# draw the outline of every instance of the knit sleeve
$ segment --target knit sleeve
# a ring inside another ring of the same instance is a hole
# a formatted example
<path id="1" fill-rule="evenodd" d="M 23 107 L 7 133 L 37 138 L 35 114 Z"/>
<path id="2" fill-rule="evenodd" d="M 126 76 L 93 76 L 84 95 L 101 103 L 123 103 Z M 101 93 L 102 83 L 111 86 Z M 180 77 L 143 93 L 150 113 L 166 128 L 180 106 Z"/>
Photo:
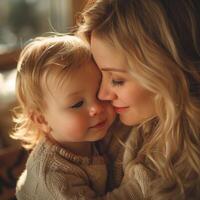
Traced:
<path id="1" fill-rule="evenodd" d="M 112 191 L 107 193 L 106 195 L 101 197 L 93 198 L 93 200 L 119 200 L 123 199 L 130 200 L 141 200 L 148 199 L 149 195 L 150 175 L 148 172 L 148 170 L 142 165 L 141 164 L 133 165 L 133 163 L 129 163 L 130 165 L 125 169 L 125 173 L 122 181 L 120 186 Z"/>
<path id="2" fill-rule="evenodd" d="M 88 199 L 89 200 L 123 200 L 121 199 L 130 200 L 142 200 L 144 199 L 142 193 L 142 192 L 139 185 L 138 185 L 137 181 L 131 180 L 127 181 L 126 179 L 126 183 L 119 185 L 121 186 L 115 189 L 111 192 L 108 192 L 105 196 L 92 198 Z"/>

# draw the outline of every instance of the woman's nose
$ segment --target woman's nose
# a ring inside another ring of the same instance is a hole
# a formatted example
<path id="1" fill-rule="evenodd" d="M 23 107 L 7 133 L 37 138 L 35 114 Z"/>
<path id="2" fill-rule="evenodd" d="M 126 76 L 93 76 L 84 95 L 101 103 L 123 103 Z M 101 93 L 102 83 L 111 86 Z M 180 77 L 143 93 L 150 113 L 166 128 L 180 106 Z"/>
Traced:
<path id="1" fill-rule="evenodd" d="M 102 101 L 98 100 L 96 100 L 94 104 L 93 102 L 93 104 L 90 108 L 89 113 L 90 116 L 92 117 L 101 113 L 104 111 L 104 105 Z"/>

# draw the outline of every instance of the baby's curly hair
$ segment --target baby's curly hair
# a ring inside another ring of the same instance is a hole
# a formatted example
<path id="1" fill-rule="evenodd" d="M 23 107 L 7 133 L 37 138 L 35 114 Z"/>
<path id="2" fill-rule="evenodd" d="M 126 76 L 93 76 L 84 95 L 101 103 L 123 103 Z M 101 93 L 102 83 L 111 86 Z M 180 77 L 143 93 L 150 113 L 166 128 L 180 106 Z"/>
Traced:
<path id="1" fill-rule="evenodd" d="M 52 35 L 54 36 L 42 37 L 38 37 L 33 40 L 27 45 L 24 48 L 21 53 L 19 58 L 17 67 L 16 88 L 16 95 L 19 102 L 19 106 L 14 109 L 14 117 L 13 119 L 15 123 L 14 132 L 10 135 L 14 139 L 21 140 L 24 147 L 28 149 L 32 149 L 40 138 L 44 135 L 37 127 L 31 118 L 32 111 L 43 112 L 46 108 L 46 104 L 44 100 L 43 92 L 45 88 L 44 79 L 46 79 L 49 73 L 53 73 L 59 70 L 59 75 L 60 79 L 66 78 L 66 73 L 70 74 L 74 70 L 86 63 L 91 59 L 91 55 L 90 51 L 88 47 L 82 40 L 75 36 L 69 35 Z"/>

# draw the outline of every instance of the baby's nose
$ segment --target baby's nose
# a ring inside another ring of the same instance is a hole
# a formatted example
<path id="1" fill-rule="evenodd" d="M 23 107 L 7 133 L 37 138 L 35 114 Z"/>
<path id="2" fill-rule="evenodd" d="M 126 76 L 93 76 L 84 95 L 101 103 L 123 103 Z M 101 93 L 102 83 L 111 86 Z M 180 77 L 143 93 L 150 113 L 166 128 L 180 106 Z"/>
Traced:
<path id="1" fill-rule="evenodd" d="M 99 114 L 103 112 L 104 108 L 103 103 L 100 102 L 100 101 L 96 101 L 98 102 L 94 102 L 96 103 L 94 104 L 90 107 L 89 114 L 91 117 L 92 117 Z"/>

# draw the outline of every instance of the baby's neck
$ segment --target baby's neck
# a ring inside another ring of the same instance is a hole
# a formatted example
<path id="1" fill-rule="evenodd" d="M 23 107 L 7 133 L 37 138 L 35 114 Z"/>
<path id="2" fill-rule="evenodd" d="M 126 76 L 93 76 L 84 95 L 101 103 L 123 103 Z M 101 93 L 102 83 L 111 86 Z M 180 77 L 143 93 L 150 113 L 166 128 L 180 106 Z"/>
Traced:
<path id="1" fill-rule="evenodd" d="M 78 155 L 83 156 L 91 157 L 93 152 L 92 151 L 92 146 L 93 142 L 69 142 L 61 143 L 57 141 L 50 135 L 46 135 L 46 136 L 50 141 L 51 139 L 51 142 L 58 144 L 67 150 L 73 153 Z"/>
<path id="2" fill-rule="evenodd" d="M 65 144 L 62 144 L 62 147 L 70 151 L 75 154 L 82 156 L 84 156 L 91 157 L 92 155 L 92 143 L 90 142 L 69 142 Z"/>

